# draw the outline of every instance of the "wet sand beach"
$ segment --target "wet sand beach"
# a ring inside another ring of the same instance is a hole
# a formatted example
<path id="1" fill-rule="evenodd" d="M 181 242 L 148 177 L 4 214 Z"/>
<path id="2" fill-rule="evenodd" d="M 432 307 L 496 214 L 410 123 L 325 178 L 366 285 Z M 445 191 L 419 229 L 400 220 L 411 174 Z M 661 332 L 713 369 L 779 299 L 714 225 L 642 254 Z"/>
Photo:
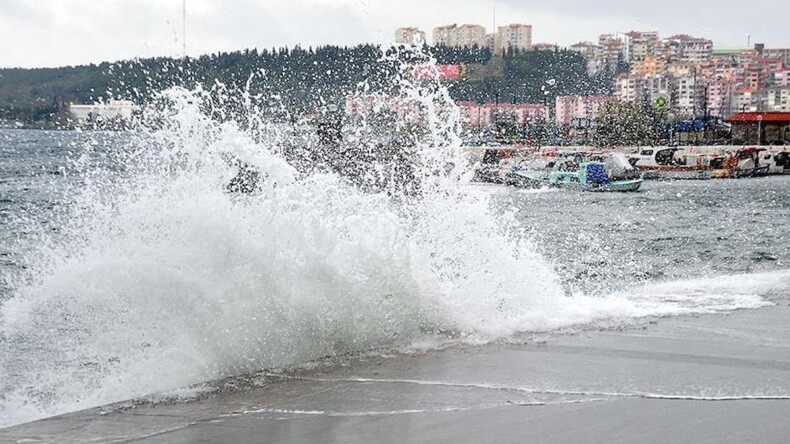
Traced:
<path id="1" fill-rule="evenodd" d="M 129 403 L 89 409 L 0 430 L 1 442 L 245 442 L 428 442 L 785 442 L 790 431 L 790 308 L 784 305 L 717 315 L 663 318 L 617 329 L 588 329 L 569 334 L 544 334 L 519 343 L 451 347 L 443 351 L 356 359 L 343 364 L 287 375 L 261 375 L 224 382 L 250 386 L 221 390 L 195 401 L 169 404 Z"/>

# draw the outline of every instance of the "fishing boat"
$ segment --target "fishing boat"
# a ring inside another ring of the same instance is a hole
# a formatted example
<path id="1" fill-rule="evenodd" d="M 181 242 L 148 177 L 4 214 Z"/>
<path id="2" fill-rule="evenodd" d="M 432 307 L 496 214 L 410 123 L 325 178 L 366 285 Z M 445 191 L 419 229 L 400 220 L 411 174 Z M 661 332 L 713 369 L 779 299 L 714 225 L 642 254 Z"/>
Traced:
<path id="1" fill-rule="evenodd" d="M 790 174 L 790 148 L 782 146 L 783 147 L 770 147 L 762 156 L 762 161 L 768 164 L 769 169 L 768 174 Z"/>
<path id="2" fill-rule="evenodd" d="M 525 187 L 530 186 L 530 182 L 525 182 L 524 177 L 513 174 L 519 167 L 529 150 L 522 147 L 494 147 L 488 146 L 479 153 L 474 153 L 480 156 L 479 160 L 472 160 L 476 164 L 475 173 L 472 181 L 477 182 L 498 184 Z"/>
<path id="3" fill-rule="evenodd" d="M 717 165 L 711 172 L 711 178 L 737 178 L 758 177 L 767 176 L 770 171 L 770 161 L 761 158 L 761 153 L 766 149 L 759 147 L 744 147 L 732 153 L 728 153 L 720 165 Z"/>
<path id="4" fill-rule="evenodd" d="M 575 171 L 553 171 L 545 178 L 536 177 L 525 171 L 515 171 L 513 174 L 523 177 L 528 182 L 536 186 L 544 186 L 556 188 L 562 188 L 582 191 L 613 192 L 622 192 L 637 191 L 641 186 L 644 179 L 640 177 L 632 179 L 618 180 L 610 180 L 608 176 L 603 162 L 582 162 Z"/>
<path id="5" fill-rule="evenodd" d="M 688 147 L 684 148 L 674 147 L 646 147 L 641 149 L 635 154 L 629 155 L 629 160 L 636 169 L 644 174 L 644 178 L 651 179 L 670 180 L 711 179 L 711 173 L 717 160 L 723 157 L 715 147 Z"/>
<path id="6" fill-rule="evenodd" d="M 631 154 L 629 160 L 636 169 L 643 172 L 648 179 L 701 179 L 757 177 L 784 172 L 784 166 L 778 166 L 786 162 L 786 158 L 781 155 L 775 159 L 771 153 L 762 154 L 767 148 L 754 146 L 747 147 L 709 146 L 691 146 L 687 147 L 647 147 L 640 150 L 638 154 Z"/>

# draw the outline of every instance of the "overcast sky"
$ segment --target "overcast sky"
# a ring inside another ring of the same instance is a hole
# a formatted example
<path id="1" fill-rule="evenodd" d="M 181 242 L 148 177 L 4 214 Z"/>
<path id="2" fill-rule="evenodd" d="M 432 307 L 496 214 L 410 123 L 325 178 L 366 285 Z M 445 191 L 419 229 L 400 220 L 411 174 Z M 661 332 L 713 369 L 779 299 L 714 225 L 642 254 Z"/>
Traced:
<path id="1" fill-rule="evenodd" d="M 500 0 L 496 2 L 480 0 L 451 1 L 447 0 L 187 0 L 186 42 L 189 55 L 250 48 L 268 48 L 279 46 L 336 44 L 351 45 L 365 42 L 386 43 L 392 41 L 395 27 L 418 26 L 430 36 L 433 26 L 455 23 L 478 23 L 491 30 L 495 4 L 497 24 L 522 23 L 533 24 L 533 41 L 567 45 L 583 40 L 596 40 L 598 34 L 657 29 L 662 36 L 684 33 L 711 38 L 716 47 L 745 47 L 750 32 L 752 43 L 763 42 L 770 46 L 790 46 L 790 30 L 786 0 L 699 0 L 695 2 L 687 0 Z M 0 0 L 0 67 L 46 67 L 100 62 L 140 57 L 180 55 L 182 46 L 182 0 Z"/>

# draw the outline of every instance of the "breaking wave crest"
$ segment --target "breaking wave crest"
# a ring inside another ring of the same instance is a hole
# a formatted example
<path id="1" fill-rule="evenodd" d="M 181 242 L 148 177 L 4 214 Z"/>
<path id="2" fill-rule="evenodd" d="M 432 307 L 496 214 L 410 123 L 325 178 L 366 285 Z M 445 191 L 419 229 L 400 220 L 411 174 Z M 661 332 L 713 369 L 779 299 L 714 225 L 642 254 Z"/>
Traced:
<path id="1" fill-rule="evenodd" d="M 690 308 L 677 298 L 630 298 L 626 295 L 567 295 L 557 275 L 505 213 L 493 210 L 487 193 L 461 185 L 470 174 L 456 129 L 458 113 L 441 87 L 410 84 L 401 78 L 400 95 L 421 104 L 427 129 L 413 143 L 414 179 L 419 184 L 419 193 L 364 189 L 331 169 L 304 170 L 286 161 L 285 145 L 315 144 L 273 124 L 239 97 L 240 110 L 217 119 L 216 91 L 173 89 L 161 95 L 110 165 L 88 168 L 89 152 L 72 167 L 84 176 L 73 213 L 56 239 L 42 239 L 38 265 L 0 308 L 0 350 L 5 354 L 0 372 L 0 426 L 265 368 L 286 366 L 326 356 L 408 345 L 416 337 L 438 333 L 483 341 L 531 330 L 547 330 L 601 318 L 706 311 L 764 305 L 763 299 L 748 292 L 729 291 L 732 297 Z M 261 180 L 253 193 L 230 193 L 227 186 L 238 173 L 238 161 L 259 171 Z"/>

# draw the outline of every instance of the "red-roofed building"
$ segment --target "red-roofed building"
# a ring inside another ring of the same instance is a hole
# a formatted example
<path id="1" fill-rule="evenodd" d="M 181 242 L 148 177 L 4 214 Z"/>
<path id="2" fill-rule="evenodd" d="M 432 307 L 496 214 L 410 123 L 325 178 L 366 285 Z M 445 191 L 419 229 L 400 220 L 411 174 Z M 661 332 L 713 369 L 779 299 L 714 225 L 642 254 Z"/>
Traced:
<path id="1" fill-rule="evenodd" d="M 738 143 L 777 144 L 790 144 L 790 112 L 743 112 L 730 116 L 724 120 L 732 125 L 733 142 Z"/>

